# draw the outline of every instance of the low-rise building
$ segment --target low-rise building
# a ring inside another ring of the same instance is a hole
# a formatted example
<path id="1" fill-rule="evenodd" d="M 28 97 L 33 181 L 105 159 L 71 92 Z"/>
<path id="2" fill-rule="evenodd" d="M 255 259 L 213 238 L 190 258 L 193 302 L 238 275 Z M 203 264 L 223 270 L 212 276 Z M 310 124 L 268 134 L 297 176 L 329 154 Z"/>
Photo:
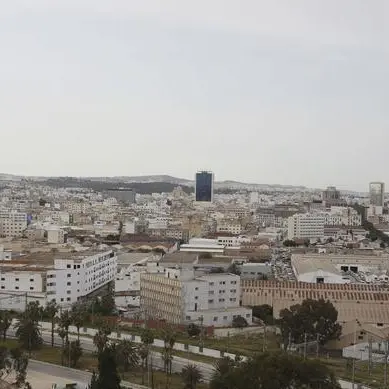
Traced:
<path id="1" fill-rule="evenodd" d="M 240 277 L 232 274 L 209 274 L 196 276 L 193 270 L 166 268 L 163 275 L 146 273 L 141 274 L 141 309 L 145 310 L 146 314 L 151 317 L 164 320 L 176 324 L 181 324 L 194 322 L 201 323 L 205 326 L 225 327 L 231 325 L 234 318 L 242 315 L 250 325 L 252 321 L 251 309 L 240 307 Z"/>
<path id="2" fill-rule="evenodd" d="M 304 300 L 309 299 L 319 300 L 320 299 L 328 300 L 334 305 L 338 312 L 338 322 L 343 323 L 352 321 L 357 319 L 362 323 L 371 324 L 381 326 L 389 324 L 389 316 L 385 313 L 389 311 L 389 290 L 379 285 L 361 284 L 336 284 L 314 283 L 279 281 L 247 280 L 241 280 L 242 294 L 242 304 L 250 306 L 267 304 L 273 307 L 274 317 L 278 318 L 282 309 L 289 308 L 294 305 L 301 304 Z"/>
<path id="3" fill-rule="evenodd" d="M 295 239 L 318 239 L 324 238 L 324 234 L 325 216 L 321 213 L 306 213 L 304 214 L 296 214 L 288 218 L 288 239 L 294 240 Z"/>

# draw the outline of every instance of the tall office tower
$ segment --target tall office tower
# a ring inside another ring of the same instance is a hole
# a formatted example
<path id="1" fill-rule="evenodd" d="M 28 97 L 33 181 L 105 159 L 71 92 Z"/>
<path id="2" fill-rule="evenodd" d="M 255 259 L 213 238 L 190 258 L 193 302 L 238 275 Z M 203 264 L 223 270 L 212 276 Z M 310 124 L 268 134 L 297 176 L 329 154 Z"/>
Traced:
<path id="1" fill-rule="evenodd" d="M 382 207 L 384 206 L 384 200 L 385 186 L 383 182 L 371 182 L 369 185 L 370 200 L 370 204 L 375 206 Z"/>
<path id="2" fill-rule="evenodd" d="M 205 171 L 201 171 L 196 173 L 195 180 L 195 193 L 196 201 L 201 202 L 212 202 L 213 200 L 214 173 Z"/>

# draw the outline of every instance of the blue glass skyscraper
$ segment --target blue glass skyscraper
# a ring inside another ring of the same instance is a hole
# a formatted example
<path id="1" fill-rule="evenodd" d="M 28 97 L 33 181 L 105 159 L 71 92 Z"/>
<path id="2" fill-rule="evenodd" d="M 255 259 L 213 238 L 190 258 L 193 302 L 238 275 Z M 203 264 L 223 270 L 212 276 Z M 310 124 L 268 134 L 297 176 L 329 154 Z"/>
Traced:
<path id="1" fill-rule="evenodd" d="M 196 173 L 195 186 L 195 191 L 196 201 L 207 202 L 213 202 L 213 190 L 214 176 L 212 172 L 202 171 Z"/>

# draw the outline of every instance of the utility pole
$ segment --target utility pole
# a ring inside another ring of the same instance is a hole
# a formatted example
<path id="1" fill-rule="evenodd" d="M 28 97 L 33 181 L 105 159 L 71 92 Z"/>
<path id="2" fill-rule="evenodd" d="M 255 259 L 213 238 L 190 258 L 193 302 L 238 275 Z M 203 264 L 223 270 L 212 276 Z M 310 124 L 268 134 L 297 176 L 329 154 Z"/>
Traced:
<path id="1" fill-rule="evenodd" d="M 316 343 L 316 357 L 318 360 L 319 356 L 319 344 L 320 336 L 321 335 L 317 334 Z"/>
<path id="2" fill-rule="evenodd" d="M 354 326 L 354 339 L 353 356 L 352 373 L 352 389 L 355 389 L 355 370 L 356 346 L 356 327 L 357 321 L 355 321 Z"/>
<path id="3" fill-rule="evenodd" d="M 288 344 L 287 351 L 290 351 L 291 345 L 291 332 L 289 332 L 288 339 Z"/>
<path id="4" fill-rule="evenodd" d="M 387 379 L 388 361 L 388 339 L 385 339 L 385 357 L 384 374 L 384 388 L 387 389 L 388 385 L 387 384 Z"/>
<path id="5" fill-rule="evenodd" d="M 306 359 L 307 351 L 307 333 L 304 333 L 304 360 Z"/>
<path id="6" fill-rule="evenodd" d="M 372 370 L 372 339 L 370 335 L 368 338 L 368 372 L 369 376 L 371 376 Z"/>
<path id="7" fill-rule="evenodd" d="M 261 351 L 265 352 L 266 350 L 266 325 L 265 323 L 264 329 L 263 344 L 263 350 Z"/>
<path id="8" fill-rule="evenodd" d="M 200 346 L 202 351 L 203 347 L 203 315 L 201 315 L 200 318 L 200 330 L 201 328 L 200 335 Z"/>

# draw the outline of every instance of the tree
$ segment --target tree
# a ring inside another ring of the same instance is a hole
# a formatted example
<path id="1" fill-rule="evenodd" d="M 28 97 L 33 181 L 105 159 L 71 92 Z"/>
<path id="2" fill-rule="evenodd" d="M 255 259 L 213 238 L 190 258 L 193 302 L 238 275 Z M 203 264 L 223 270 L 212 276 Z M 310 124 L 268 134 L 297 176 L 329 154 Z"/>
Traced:
<path id="1" fill-rule="evenodd" d="M 243 317 L 239 315 L 234 318 L 233 317 L 232 325 L 233 327 L 238 328 L 243 328 L 248 326 L 247 320 Z"/>
<path id="2" fill-rule="evenodd" d="M 80 328 L 84 325 L 87 320 L 88 313 L 87 312 L 83 306 L 79 305 L 76 305 L 72 307 L 71 318 L 72 324 L 77 328 L 77 332 L 78 340 L 80 339 Z"/>
<path id="3" fill-rule="evenodd" d="M 296 247 L 296 242 L 293 240 L 286 239 L 285 241 L 284 239 L 283 245 L 286 247 Z"/>
<path id="4" fill-rule="evenodd" d="M 162 353 L 162 357 L 164 361 L 164 367 L 166 374 L 170 374 L 173 372 L 172 371 L 173 350 L 176 339 L 176 335 L 172 328 L 170 327 L 166 327 L 163 332 L 163 336 L 162 336 L 164 343 L 164 348 Z"/>
<path id="5" fill-rule="evenodd" d="M 67 334 L 64 328 L 60 327 L 59 327 L 57 331 L 60 338 L 61 338 L 62 342 L 61 362 L 62 365 L 64 365 L 64 358 L 65 346 L 65 342 L 66 334 Z"/>
<path id="6" fill-rule="evenodd" d="M 15 376 L 12 388 L 13 387 L 21 388 L 26 389 L 31 388 L 30 384 L 26 380 L 27 371 L 28 363 L 28 358 L 26 354 L 22 352 L 20 348 L 9 349 L 3 346 L 0 349 L 0 382 L 4 380 L 10 376 Z"/>
<path id="7" fill-rule="evenodd" d="M 72 319 L 71 315 L 69 311 L 65 310 L 66 311 L 61 312 L 58 322 L 59 327 L 63 329 L 65 331 L 66 337 L 65 335 L 66 343 L 70 342 L 69 341 L 69 328 L 72 323 Z"/>
<path id="8" fill-rule="evenodd" d="M 142 378 L 142 385 L 144 385 L 145 370 L 145 366 L 147 369 L 148 361 L 149 349 L 143 343 L 139 348 L 138 350 L 140 359 L 141 359 Z"/>
<path id="9" fill-rule="evenodd" d="M 244 389 L 248 388 L 269 389 L 282 389 L 299 388 L 322 389 L 341 389 L 333 374 L 328 367 L 318 361 L 312 360 L 304 360 L 303 358 L 282 352 L 265 352 L 257 355 L 243 362 L 237 363 L 223 359 L 219 361 L 220 366 L 216 368 L 210 383 L 210 389 Z"/>
<path id="10" fill-rule="evenodd" d="M 6 341 L 7 332 L 10 327 L 12 323 L 12 316 L 10 312 L 8 311 L 1 311 L 0 316 L 0 333 L 2 334 L 3 340 L 4 341 Z"/>
<path id="11" fill-rule="evenodd" d="M 202 380 L 202 374 L 198 367 L 193 364 L 189 364 L 183 368 L 181 374 L 185 389 L 196 389 L 197 384 Z"/>
<path id="12" fill-rule="evenodd" d="M 97 376 L 95 371 L 93 369 L 91 380 L 89 386 L 88 384 L 88 389 L 99 389 L 98 376 Z"/>
<path id="13" fill-rule="evenodd" d="M 104 316 L 110 316 L 114 314 L 116 306 L 115 303 L 114 289 L 114 285 L 113 283 L 109 283 L 106 290 L 104 295 L 100 298 L 97 297 L 93 303 L 91 305 L 93 309 L 93 313 L 98 314 L 100 314 Z"/>
<path id="14" fill-rule="evenodd" d="M 139 361 L 139 357 L 137 348 L 134 343 L 128 340 L 123 340 L 117 344 L 116 349 L 117 365 L 123 373 L 127 372 L 131 369 L 138 365 Z"/>
<path id="15" fill-rule="evenodd" d="M 237 388 L 237 382 L 235 382 L 237 378 L 236 370 L 240 366 L 239 362 L 234 361 L 228 357 L 224 357 L 216 361 L 215 366 L 214 373 L 211 379 L 210 384 L 210 389 L 232 389 Z"/>
<path id="16" fill-rule="evenodd" d="M 191 337 L 195 337 L 199 336 L 201 332 L 201 328 L 197 325 L 194 323 L 190 323 L 187 328 L 188 335 Z"/>
<path id="17" fill-rule="evenodd" d="M 25 311 L 21 315 L 18 322 L 15 326 L 16 330 L 16 336 L 19 340 L 19 342 L 23 348 L 29 352 L 29 355 L 31 355 L 31 351 L 40 347 L 42 343 L 42 340 L 39 323 L 40 314 L 41 310 L 39 310 L 39 303 L 31 302 L 27 306 Z"/>
<path id="18" fill-rule="evenodd" d="M 257 318 L 261 320 L 262 320 L 263 323 L 268 325 L 272 325 L 274 321 L 273 314 L 273 309 L 270 305 L 266 304 L 263 305 L 255 306 L 254 306 L 252 310 L 252 315 Z"/>
<path id="19" fill-rule="evenodd" d="M 142 365 L 142 384 L 144 384 L 144 380 L 145 368 L 148 369 L 148 359 L 150 348 L 150 347 L 154 342 L 154 335 L 151 329 L 147 328 L 144 328 L 141 334 L 141 339 L 142 345 L 139 350 L 139 354 L 141 359 Z"/>
<path id="20" fill-rule="evenodd" d="M 78 362 L 82 355 L 82 350 L 79 339 L 75 341 L 70 342 L 70 346 L 68 345 L 70 348 L 69 353 L 70 363 L 70 367 L 74 368 L 77 367 Z M 63 352 L 66 352 L 66 350 L 63 350 Z"/>
<path id="21" fill-rule="evenodd" d="M 239 275 L 241 275 L 241 272 L 239 268 L 236 264 L 235 262 L 233 263 L 229 266 L 229 267 L 227 271 L 232 274 Z"/>
<path id="22" fill-rule="evenodd" d="M 380 243 L 380 248 L 385 249 L 386 248 L 386 244 L 383 242 Z"/>
<path id="23" fill-rule="evenodd" d="M 51 346 L 54 347 L 54 337 L 55 323 L 55 319 L 59 309 L 59 307 L 55 300 L 51 300 L 46 306 L 44 310 L 44 316 L 48 318 L 50 320 L 51 324 Z"/>
<path id="24" fill-rule="evenodd" d="M 281 332 L 284 340 L 284 347 L 286 346 L 287 340 L 290 336 L 295 343 L 303 343 L 306 336 L 308 341 L 318 339 L 320 344 L 323 345 L 330 340 L 334 339 L 338 339 L 341 334 L 341 326 L 337 323 L 338 313 L 332 303 L 323 299 L 317 300 L 307 299 L 300 304 L 294 305 L 289 309 L 285 309 L 280 312 L 280 318 L 279 323 L 281 328 Z"/>
<path id="25" fill-rule="evenodd" d="M 106 321 L 102 321 L 99 325 L 98 331 L 95 335 L 93 339 L 93 342 L 97 349 L 99 354 L 105 349 L 108 344 L 109 338 L 107 337 L 111 334 L 112 330 L 112 329 Z"/>
<path id="26" fill-rule="evenodd" d="M 110 345 L 105 347 L 98 356 L 98 369 L 99 373 L 97 381 L 97 389 L 121 389 L 120 384 L 121 380 L 119 374 L 117 370 L 116 355 L 116 350 L 114 345 Z"/>

